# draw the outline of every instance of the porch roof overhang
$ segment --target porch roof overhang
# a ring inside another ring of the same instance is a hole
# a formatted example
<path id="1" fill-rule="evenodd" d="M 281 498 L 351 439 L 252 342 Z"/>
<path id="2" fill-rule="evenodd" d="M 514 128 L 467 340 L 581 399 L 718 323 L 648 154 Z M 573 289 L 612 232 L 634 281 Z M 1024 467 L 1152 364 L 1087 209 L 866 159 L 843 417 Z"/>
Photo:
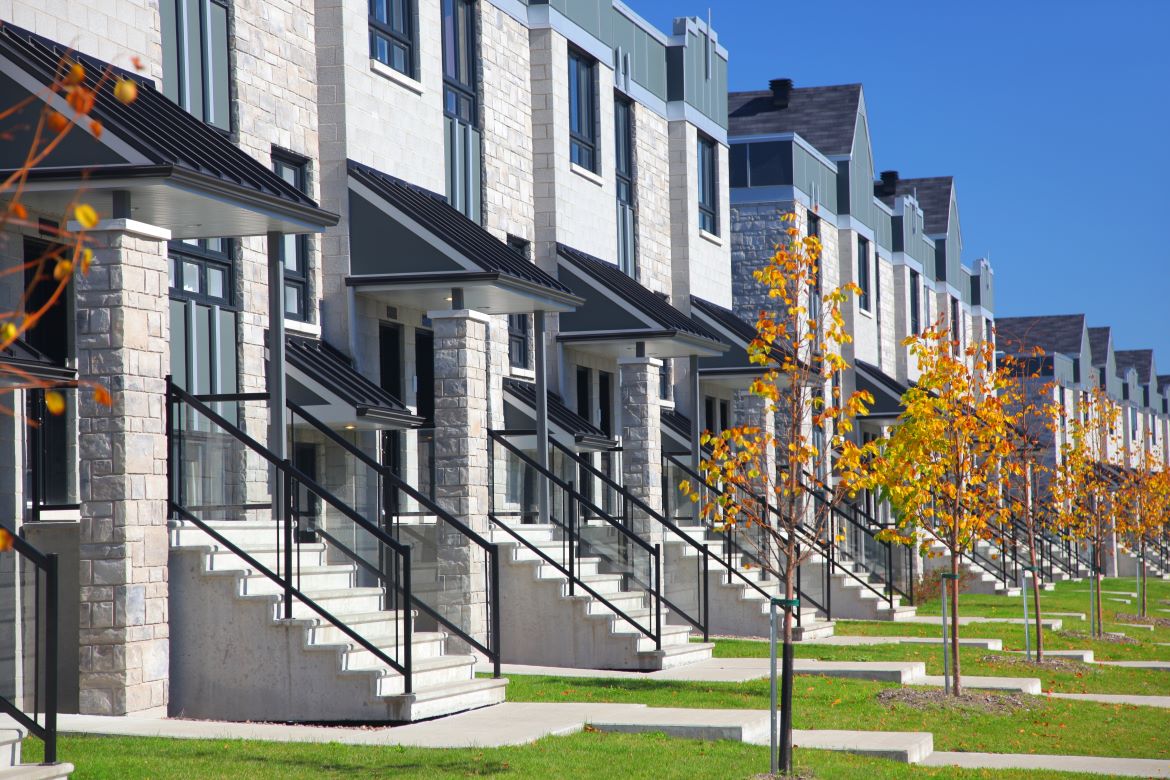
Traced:
<path id="1" fill-rule="evenodd" d="M 27 386 L 31 383 L 53 386 L 73 386 L 77 379 L 77 371 L 67 366 L 56 364 L 49 358 L 22 340 L 16 339 L 0 351 L 0 388 L 7 388 Z"/>
<path id="2" fill-rule="evenodd" d="M 558 342 L 607 357 L 633 357 L 639 354 L 638 344 L 642 343 L 642 354 L 649 357 L 668 358 L 696 356 L 705 357 L 721 355 L 729 348 L 717 335 L 669 303 L 665 298 L 644 287 L 613 264 L 558 243 L 557 250 L 557 275 L 559 280 L 585 296 L 585 305 L 560 317 Z"/>
<path id="3" fill-rule="evenodd" d="M 668 439 L 678 446 L 670 450 L 666 450 L 664 441 L 664 451 L 670 454 L 691 454 L 692 420 L 676 410 L 663 408 L 660 414 L 662 435 L 664 439 Z M 710 448 L 703 446 L 703 451 L 708 452 Z"/>
<path id="4" fill-rule="evenodd" d="M 874 396 L 874 402 L 866 415 L 861 420 L 875 423 L 881 426 L 893 425 L 904 411 L 902 396 L 910 388 L 884 374 L 880 369 L 863 361 L 857 361 L 855 365 L 856 386 L 858 390 L 866 390 Z"/>
<path id="5" fill-rule="evenodd" d="M 10 119 L 12 136 L 0 150 L 0 175 L 10 175 L 24 165 L 43 108 L 47 106 L 73 122 L 26 179 L 21 200 L 30 211 L 67 222 L 69 206 L 80 199 L 92 206 L 102 218 L 127 219 L 168 229 L 174 238 L 222 237 L 319 231 L 338 222 L 338 216 L 320 209 L 312 199 L 235 145 L 225 135 L 183 110 L 156 89 L 153 81 L 4 22 L 0 29 L 0 97 L 6 106 L 21 107 Z M 90 114 L 78 118 L 61 93 L 51 90 L 64 63 L 76 62 L 85 68 L 84 85 L 95 93 Z M 114 96 L 114 84 L 122 78 L 137 82 L 136 100 L 125 105 Z M 94 130 L 93 120 L 100 123 L 100 133 Z"/>
<path id="6" fill-rule="evenodd" d="M 288 395 L 290 399 L 326 425 L 350 429 L 401 429 L 419 427 L 424 421 L 392 395 L 359 373 L 346 357 L 323 341 L 289 334 L 286 339 Z"/>
<path id="7" fill-rule="evenodd" d="M 618 442 L 604 434 L 601 430 L 566 406 L 558 395 L 550 391 L 547 395 L 550 434 L 559 437 L 564 444 L 578 451 L 608 451 L 619 448 Z M 505 400 L 508 406 L 517 413 L 520 419 L 506 422 L 509 430 L 527 429 L 536 425 L 536 388 L 534 383 L 522 381 L 514 378 L 508 378 L 504 380 Z"/>
<path id="8" fill-rule="evenodd" d="M 467 308 L 490 314 L 519 314 L 539 311 L 567 313 L 583 303 L 572 291 L 449 204 L 445 197 L 351 160 L 348 164 L 351 266 L 347 284 L 356 291 L 384 302 L 424 310 Z"/>

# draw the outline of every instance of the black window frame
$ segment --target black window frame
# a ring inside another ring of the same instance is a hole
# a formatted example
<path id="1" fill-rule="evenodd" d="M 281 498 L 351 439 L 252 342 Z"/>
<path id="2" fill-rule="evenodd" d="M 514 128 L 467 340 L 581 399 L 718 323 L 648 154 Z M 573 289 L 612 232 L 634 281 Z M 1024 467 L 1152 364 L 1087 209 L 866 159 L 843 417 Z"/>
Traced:
<path id="1" fill-rule="evenodd" d="M 600 150 L 598 126 L 598 63 L 595 59 L 580 49 L 571 46 L 568 51 L 569 101 L 569 124 L 570 162 L 594 173 L 599 172 Z M 575 117 L 581 117 L 585 108 L 586 117 L 575 121 Z"/>
<path id="2" fill-rule="evenodd" d="M 198 239 L 194 244 L 179 240 L 173 240 L 168 243 L 168 262 L 169 270 L 168 295 L 173 300 L 193 301 L 216 306 L 226 310 L 237 311 L 235 288 L 235 248 L 233 239 L 218 238 L 214 239 Z M 224 295 L 214 296 L 207 293 L 209 270 L 223 271 Z M 185 264 L 195 265 L 198 270 L 198 291 L 185 290 L 183 283 L 186 272 Z M 223 241 L 223 250 L 213 249 L 211 242 Z"/>
<path id="3" fill-rule="evenodd" d="M 286 261 L 287 241 L 281 242 L 279 253 L 284 275 L 283 309 L 285 318 L 303 322 L 311 322 L 313 310 L 310 285 L 309 254 L 309 238 L 306 233 L 294 236 L 285 236 L 286 239 L 292 238 L 298 260 L 297 266 L 299 270 L 290 271 Z M 292 186 L 304 193 L 308 192 L 309 159 L 290 151 L 274 147 L 271 154 L 273 171 Z M 290 288 L 296 291 L 301 304 L 300 312 L 290 312 L 288 308 L 288 295 Z M 282 168 L 292 172 L 294 179 L 290 180 L 283 175 Z"/>
<path id="4" fill-rule="evenodd" d="M 860 309 L 867 312 L 871 312 L 871 292 L 869 258 L 869 240 L 862 236 L 858 236 L 857 243 L 857 284 L 861 291 L 858 297 L 858 304 Z"/>
<path id="5" fill-rule="evenodd" d="M 672 377 L 672 361 L 664 359 L 659 369 L 659 398 L 663 401 L 671 401 L 671 392 L 673 384 Z"/>
<path id="6" fill-rule="evenodd" d="M 512 368 L 527 370 L 531 370 L 530 351 L 531 335 L 530 314 L 508 314 L 508 341 L 509 363 Z"/>
<path id="7" fill-rule="evenodd" d="M 475 127 L 478 120 L 477 59 L 474 0 L 441 0 L 443 79 L 443 106 L 445 115 Z M 452 28 L 448 28 L 449 17 Z"/>
<path id="8" fill-rule="evenodd" d="M 958 298 L 950 297 L 950 314 L 951 336 L 952 341 L 961 346 L 962 339 L 959 303 Z"/>
<path id="9" fill-rule="evenodd" d="M 634 104 L 627 96 L 615 91 L 614 105 L 615 157 L 615 173 L 618 225 L 618 265 L 629 276 L 637 278 L 637 243 L 636 229 L 637 211 L 635 201 L 636 182 L 634 164 L 634 121 Z M 624 235 L 625 223 L 624 208 L 632 216 L 628 241 Z"/>
<path id="10" fill-rule="evenodd" d="M 809 290 L 809 311 L 810 319 L 815 320 L 819 329 L 821 316 L 822 276 L 822 257 L 817 257 L 814 281 Z M 820 233 L 821 217 L 809 210 L 806 214 L 806 233 L 807 237 L 820 239 Z"/>
<path id="11" fill-rule="evenodd" d="M 720 228 L 718 213 L 719 208 L 718 187 L 718 142 L 700 133 L 697 139 L 697 162 L 698 168 L 697 177 L 699 228 L 711 235 L 718 236 Z"/>
<path id="12" fill-rule="evenodd" d="M 417 79 L 416 53 L 417 47 L 416 0 L 368 0 L 368 20 L 370 40 L 370 57 L 375 60 L 412 79 Z M 395 30 L 392 22 L 378 19 L 375 13 L 380 2 L 387 10 L 387 16 L 392 18 L 394 5 L 400 5 L 403 30 Z M 403 67 L 399 67 L 392 61 L 393 57 L 381 58 L 378 43 L 382 40 L 386 41 L 389 50 L 396 46 L 403 50 Z"/>
<path id="13" fill-rule="evenodd" d="M 229 0 L 161 0 L 159 8 L 163 53 L 163 94 L 173 102 L 217 131 L 228 134 L 232 131 L 231 91 L 232 77 L 231 34 L 231 8 Z M 197 61 L 199 72 L 198 96 L 193 94 L 193 68 Z M 212 23 L 212 5 L 222 12 L 222 23 Z M 193 37 L 197 37 L 198 56 L 194 58 L 189 50 Z M 222 75 L 215 67 L 216 62 L 222 65 Z M 169 51 L 168 41 L 173 41 L 174 51 Z M 192 16 L 198 24 L 192 24 Z"/>
<path id="14" fill-rule="evenodd" d="M 910 330 L 912 335 L 919 335 L 921 328 L 921 285 L 920 274 L 914 270 L 910 270 L 909 275 L 909 288 Z"/>

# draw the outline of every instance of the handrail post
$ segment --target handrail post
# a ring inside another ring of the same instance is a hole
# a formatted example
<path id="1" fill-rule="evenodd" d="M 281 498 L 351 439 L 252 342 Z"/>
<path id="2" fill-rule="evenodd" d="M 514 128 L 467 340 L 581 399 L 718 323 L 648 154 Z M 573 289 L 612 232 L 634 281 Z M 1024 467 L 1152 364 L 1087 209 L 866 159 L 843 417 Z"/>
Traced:
<path id="1" fill-rule="evenodd" d="M 704 542 L 702 559 L 703 567 L 703 618 L 704 642 L 708 642 L 710 634 L 709 599 L 709 545 Z"/>
<path id="2" fill-rule="evenodd" d="M 278 519 L 283 525 L 284 549 L 284 591 L 283 595 L 284 619 L 292 619 L 292 592 L 293 544 L 292 511 L 291 503 L 292 497 L 292 478 L 289 460 L 282 461 L 283 473 L 278 475 L 277 481 L 283 481 L 284 489 L 283 504 L 280 509 L 283 517 Z"/>
<path id="3" fill-rule="evenodd" d="M 404 598 L 403 623 L 403 635 L 404 641 L 403 654 L 405 671 L 404 678 L 404 693 L 409 694 L 413 692 L 413 669 L 412 658 L 413 650 L 412 646 L 413 630 L 413 604 L 411 566 L 411 557 L 409 553 L 401 555 L 402 563 Z"/>
<path id="4" fill-rule="evenodd" d="M 570 480 L 566 498 L 569 504 L 568 511 L 569 530 L 568 537 L 568 549 L 569 587 L 569 596 L 575 595 L 576 570 L 575 563 L 576 552 L 575 543 L 578 527 L 577 515 L 579 510 L 574 488 L 574 483 Z"/>
<path id="5" fill-rule="evenodd" d="M 169 373 L 165 378 L 165 417 L 167 452 L 166 458 L 167 470 L 167 505 L 166 516 L 169 522 L 173 517 L 172 505 L 175 499 L 174 482 L 175 465 L 174 460 L 174 440 L 172 382 L 172 378 Z"/>
<path id="6" fill-rule="evenodd" d="M 502 656 L 500 626 L 501 628 L 499 582 L 499 544 L 493 544 L 490 551 L 491 563 L 492 592 L 490 625 L 491 639 L 489 647 L 493 652 L 493 677 L 497 679 L 501 676 L 501 660 Z"/>
<path id="7" fill-rule="evenodd" d="M 654 547 L 654 581 L 656 596 L 655 603 L 655 642 L 657 650 L 661 650 L 662 644 L 662 596 L 661 567 L 661 543 L 656 543 Z"/>
<path id="8" fill-rule="evenodd" d="M 54 553 L 46 554 L 46 608 L 45 710 L 44 714 L 45 740 L 44 750 L 46 763 L 53 764 L 57 762 L 58 665 L 59 635 L 59 594 L 58 555 Z"/>
<path id="9" fill-rule="evenodd" d="M 886 542 L 887 560 L 887 594 L 889 607 L 893 611 L 894 601 L 894 595 L 895 589 L 894 580 L 893 555 L 893 542 Z"/>

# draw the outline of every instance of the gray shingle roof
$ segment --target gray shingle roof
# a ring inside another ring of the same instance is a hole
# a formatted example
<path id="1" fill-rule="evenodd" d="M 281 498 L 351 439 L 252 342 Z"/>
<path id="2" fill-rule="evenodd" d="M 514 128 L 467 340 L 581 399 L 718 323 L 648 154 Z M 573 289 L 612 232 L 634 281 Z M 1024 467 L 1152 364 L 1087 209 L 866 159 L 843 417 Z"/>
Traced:
<path id="1" fill-rule="evenodd" d="M 897 196 L 910 195 L 915 196 L 924 213 L 924 230 L 927 235 L 945 234 L 948 230 L 951 194 L 953 187 L 953 176 L 939 176 L 907 179 L 899 179 L 896 192 Z M 892 205 L 892 198 L 888 203 Z"/>
<path id="2" fill-rule="evenodd" d="M 1157 375 L 1157 385 L 1159 392 L 1163 392 L 1166 387 L 1170 386 L 1170 374 L 1163 375 Z"/>
<path id="3" fill-rule="evenodd" d="M 1094 367 L 1105 365 L 1110 341 L 1110 327 L 1090 327 L 1088 330 L 1090 345 L 1092 363 Z"/>
<path id="4" fill-rule="evenodd" d="M 849 154 L 852 148 L 857 112 L 860 106 L 861 84 L 842 85 L 791 89 L 788 107 L 779 109 L 772 104 L 772 91 L 733 92 L 728 95 L 729 125 L 729 136 L 736 136 L 791 132 L 799 134 L 823 154 L 828 156 Z"/>
<path id="5" fill-rule="evenodd" d="M 1115 358 L 1119 375 L 1124 373 L 1131 367 L 1137 371 L 1138 383 L 1147 384 L 1154 379 L 1152 375 L 1153 363 L 1153 349 L 1143 349 L 1141 350 L 1120 350 L 1115 352 Z"/>
<path id="6" fill-rule="evenodd" d="M 1036 347 L 1042 348 L 1047 355 L 1057 353 L 1077 357 L 1080 353 L 1086 317 L 1082 314 L 1071 314 L 996 318 L 995 324 L 998 344 L 1006 353 L 1019 354 L 1032 351 Z"/>

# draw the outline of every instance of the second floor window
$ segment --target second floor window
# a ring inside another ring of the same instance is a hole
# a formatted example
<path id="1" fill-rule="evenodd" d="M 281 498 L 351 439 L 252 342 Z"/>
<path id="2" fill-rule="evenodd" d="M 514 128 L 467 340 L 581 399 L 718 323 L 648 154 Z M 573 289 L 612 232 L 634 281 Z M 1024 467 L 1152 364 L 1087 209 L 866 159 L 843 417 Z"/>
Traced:
<path id="1" fill-rule="evenodd" d="M 190 239 L 169 243 L 170 287 L 169 293 L 172 299 L 191 300 L 229 306 L 233 303 L 232 289 L 233 281 L 231 243 L 229 239 L 218 238 L 214 239 Z"/>
<path id="2" fill-rule="evenodd" d="M 859 308 L 865 311 L 871 311 L 869 258 L 868 241 L 864 238 L 859 236 L 857 246 L 857 284 L 861 291 L 858 297 Z"/>
<path id="3" fill-rule="evenodd" d="M 598 164 L 597 127 L 596 62 L 581 52 L 569 50 L 569 101 L 570 157 L 571 162 L 596 173 Z"/>
<path id="4" fill-rule="evenodd" d="M 809 317 L 820 326 L 821 306 L 821 258 L 818 256 L 814 282 L 809 289 Z M 807 212 L 806 216 L 807 226 L 807 237 L 820 238 L 820 217 L 811 212 Z"/>
<path id="5" fill-rule="evenodd" d="M 717 160 L 717 148 L 714 140 L 702 136 L 698 137 L 698 187 L 699 227 L 708 233 L 718 235 Z"/>
<path id="6" fill-rule="evenodd" d="M 529 355 L 529 343 L 530 339 L 529 314 L 514 314 L 508 316 L 509 361 L 512 368 L 526 369 L 530 368 Z"/>
<path id="7" fill-rule="evenodd" d="M 951 310 L 951 337 L 953 341 L 957 342 L 960 347 L 962 346 L 962 337 L 960 313 L 958 299 L 951 298 L 950 306 Z"/>
<path id="8" fill-rule="evenodd" d="M 632 103 L 619 95 L 615 100 L 615 167 L 617 190 L 618 250 L 618 265 L 629 276 L 636 277 L 636 247 L 634 226 L 633 111 Z"/>
<path id="9" fill-rule="evenodd" d="M 442 0 L 444 96 L 444 110 L 447 115 L 473 125 L 476 121 L 477 100 L 476 96 L 475 43 L 473 4 L 470 0 Z"/>
<path id="10" fill-rule="evenodd" d="M 370 48 L 372 58 L 414 79 L 414 59 L 415 37 L 412 0 L 369 0 L 369 14 Z"/>
<path id="11" fill-rule="evenodd" d="M 912 335 L 918 335 L 921 327 L 920 296 L 920 280 L 918 272 L 911 270 L 909 276 L 909 304 L 910 330 Z"/>
<path id="12" fill-rule="evenodd" d="M 308 235 L 284 235 L 280 253 L 284 269 L 284 297 L 286 317 L 303 321 L 310 320 L 310 307 L 308 261 Z M 298 190 L 305 192 L 307 185 L 307 160 L 289 152 L 273 151 L 273 170 L 283 179 Z"/>
<path id="13" fill-rule="evenodd" d="M 160 0 L 163 66 L 163 92 L 165 96 L 201 120 L 224 131 L 230 130 L 228 15 L 227 0 Z"/>

